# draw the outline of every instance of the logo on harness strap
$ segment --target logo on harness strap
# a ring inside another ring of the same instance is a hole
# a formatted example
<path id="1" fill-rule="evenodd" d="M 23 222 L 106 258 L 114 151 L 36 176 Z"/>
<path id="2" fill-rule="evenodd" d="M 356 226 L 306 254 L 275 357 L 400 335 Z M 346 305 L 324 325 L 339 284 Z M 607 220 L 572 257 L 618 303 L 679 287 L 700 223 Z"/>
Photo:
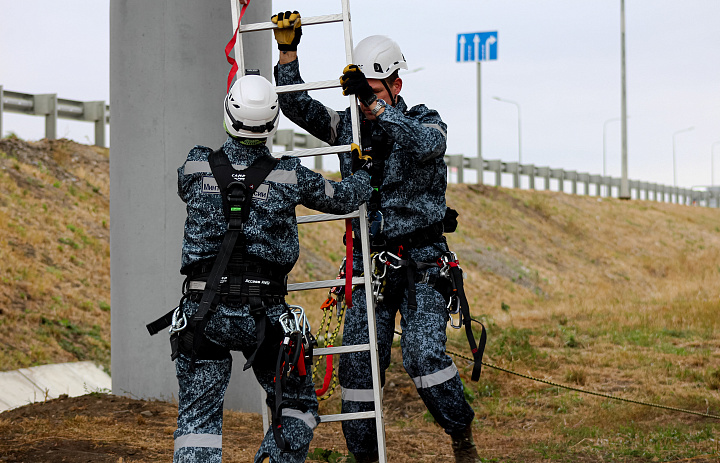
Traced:
<path id="1" fill-rule="evenodd" d="M 246 176 L 245 175 L 244 173 L 235 173 L 231 175 L 232 178 L 237 181 L 240 182 L 244 181 Z"/>
<path id="2" fill-rule="evenodd" d="M 271 282 L 267 280 L 257 280 L 245 279 L 244 283 L 249 284 L 268 285 L 270 285 Z"/>

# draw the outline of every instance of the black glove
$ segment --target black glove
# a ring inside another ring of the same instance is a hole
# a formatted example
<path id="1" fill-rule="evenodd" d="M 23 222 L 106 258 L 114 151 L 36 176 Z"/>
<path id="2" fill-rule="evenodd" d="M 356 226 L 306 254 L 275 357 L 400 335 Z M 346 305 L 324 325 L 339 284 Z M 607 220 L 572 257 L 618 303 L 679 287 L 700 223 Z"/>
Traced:
<path id="1" fill-rule="evenodd" d="M 364 74 L 357 65 L 351 64 L 344 68 L 340 81 L 343 91 L 343 95 L 347 96 L 353 94 L 357 96 L 360 102 L 367 106 L 368 106 L 378 99 L 377 98 L 374 91 L 368 82 Z"/>
<path id="2" fill-rule="evenodd" d="M 367 154 L 363 154 L 358 144 L 352 143 L 351 146 L 351 158 L 352 162 L 351 167 L 351 171 L 354 173 L 362 169 L 372 176 L 373 172 L 373 165 L 372 156 Z"/>
<path id="3" fill-rule="evenodd" d="M 291 12 L 287 11 L 272 16 L 271 21 L 279 27 L 273 29 L 275 38 L 278 44 L 279 51 L 296 51 L 302 34 L 301 25 L 301 19 L 298 11 Z"/>

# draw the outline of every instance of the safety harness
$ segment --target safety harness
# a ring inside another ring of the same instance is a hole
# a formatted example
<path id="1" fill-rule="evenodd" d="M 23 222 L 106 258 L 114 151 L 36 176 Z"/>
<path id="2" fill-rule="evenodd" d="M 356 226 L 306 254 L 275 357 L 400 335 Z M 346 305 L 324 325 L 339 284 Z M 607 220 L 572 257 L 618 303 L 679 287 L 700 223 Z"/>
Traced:
<path id="1" fill-rule="evenodd" d="M 383 281 L 389 267 L 396 270 L 403 268 L 406 272 L 408 293 L 408 309 L 413 310 L 417 309 L 417 301 L 415 283 L 425 283 L 434 287 L 445 297 L 452 327 L 458 329 L 463 325 L 475 361 L 472 374 L 472 380 L 477 381 L 480 375 L 483 355 L 487 337 L 485 327 L 471 316 L 463 284 L 463 273 L 453 252 L 444 253 L 437 262 L 430 263 L 416 262 L 406 253 L 409 249 L 430 245 L 444 239 L 443 233 L 451 233 L 456 230 L 458 213 L 454 209 L 447 207 L 443 220 L 398 238 L 388 239 L 383 236 L 384 220 L 381 210 L 381 201 L 380 188 L 384 180 L 384 165 L 391 153 L 394 142 L 384 130 L 373 134 L 371 121 L 363 120 L 361 127 L 362 144 L 364 153 L 372 155 L 373 171 L 371 182 L 373 190 L 368 206 L 368 220 L 370 224 L 371 251 L 373 252 L 373 294 L 377 302 L 382 301 Z M 472 330 L 472 322 L 479 324 L 482 328 L 479 344 L 475 340 Z M 433 267 L 440 267 L 440 278 L 430 279 L 428 270 Z M 416 280 L 416 272 L 425 270 L 422 279 Z M 458 324 L 453 323 L 452 315 L 458 315 Z"/>
<path id="2" fill-rule="evenodd" d="M 203 262 L 187 270 L 188 276 L 183 285 L 183 296 L 178 307 L 154 322 L 147 325 L 148 332 L 153 335 L 170 325 L 172 357 L 174 361 L 181 351 L 190 350 L 192 367 L 202 352 L 202 357 L 208 358 L 208 351 L 216 350 L 203 345 L 205 340 L 204 331 L 221 298 L 225 296 L 227 302 L 249 303 L 256 325 L 257 348 L 244 367 L 248 369 L 263 344 L 269 323 L 264 308 L 264 297 L 275 296 L 281 300 L 286 293 L 285 282 L 270 281 L 265 275 L 272 271 L 261 264 L 243 259 L 243 247 L 240 242 L 244 228 L 244 223 L 249 216 L 251 199 L 254 193 L 277 164 L 277 160 L 268 155 L 261 156 L 245 170 L 239 171 L 232 166 L 224 149 L 212 152 L 208 159 L 214 177 L 220 189 L 224 213 L 228 221 L 228 226 L 218 253 L 211 266 Z M 198 310 L 189 322 L 182 309 L 185 301 L 201 294 Z"/>

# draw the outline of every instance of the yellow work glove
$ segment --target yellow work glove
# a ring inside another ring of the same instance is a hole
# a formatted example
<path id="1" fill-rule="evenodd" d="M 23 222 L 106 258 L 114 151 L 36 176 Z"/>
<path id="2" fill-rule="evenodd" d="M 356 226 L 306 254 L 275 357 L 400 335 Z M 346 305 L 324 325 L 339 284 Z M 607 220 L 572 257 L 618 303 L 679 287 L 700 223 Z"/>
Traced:
<path id="1" fill-rule="evenodd" d="M 287 11 L 272 16 L 271 21 L 277 25 L 277 29 L 273 29 L 275 38 L 278 44 L 279 51 L 296 51 L 302 34 L 301 25 L 301 18 L 298 11 L 291 12 Z"/>
<path id="2" fill-rule="evenodd" d="M 377 98 L 372 87 L 369 84 L 364 74 L 356 64 L 349 64 L 344 69 L 340 81 L 343 91 L 343 95 L 347 96 L 352 94 L 356 95 L 360 102 L 368 106 L 374 102 Z"/>

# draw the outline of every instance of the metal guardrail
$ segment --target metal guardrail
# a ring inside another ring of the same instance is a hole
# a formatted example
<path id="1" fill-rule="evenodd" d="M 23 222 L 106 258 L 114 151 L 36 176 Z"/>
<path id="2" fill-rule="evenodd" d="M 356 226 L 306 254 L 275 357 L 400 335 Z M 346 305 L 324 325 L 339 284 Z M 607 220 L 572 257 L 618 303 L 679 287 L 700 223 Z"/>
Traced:
<path id="1" fill-rule="evenodd" d="M 2 120 L 4 111 L 22 114 L 45 116 L 45 138 L 52 139 L 57 139 L 57 118 L 93 122 L 95 126 L 94 135 L 96 146 L 105 146 L 105 126 L 110 120 L 109 106 L 103 101 L 93 101 L 87 102 L 58 98 L 56 94 L 29 94 L 5 90 L 0 85 L 0 134 L 2 134 Z"/>
<path id="2" fill-rule="evenodd" d="M 594 195 L 612 197 L 615 191 L 619 194 L 620 178 L 611 177 L 534 165 L 483 159 L 482 166 L 477 158 L 469 158 L 458 154 L 445 156 L 447 167 L 456 169 L 458 183 L 464 183 L 464 169 L 473 169 L 478 171 L 478 180 L 483 176 L 479 172 L 494 172 L 495 186 L 501 186 L 503 174 L 511 175 L 513 188 L 521 188 L 521 176 L 527 176 L 529 189 L 536 189 L 536 180 L 543 179 L 543 190 L 550 190 L 551 178 L 558 181 L 558 191 L 580 194 L 578 184 L 583 186 L 582 194 L 591 195 L 591 186 L 594 186 Z M 4 111 L 23 114 L 45 116 L 45 137 L 54 140 L 57 136 L 57 118 L 94 122 L 95 126 L 95 146 L 105 146 L 105 125 L 110 123 L 110 107 L 103 101 L 84 102 L 58 98 L 56 94 L 30 94 L 4 90 L 0 85 L 0 134 L 2 134 L 2 117 Z M 699 190 L 668 186 L 650 182 L 629 180 L 631 195 L 634 190 L 636 199 L 641 199 L 709 207 L 720 207 L 720 187 L 712 187 L 705 190 Z M 328 145 L 313 137 L 302 133 L 296 133 L 291 129 L 277 130 L 272 144 L 283 146 L 290 151 L 296 148 L 320 148 Z M 322 157 L 315 158 L 315 169 L 322 170 Z M 568 182 L 570 186 L 570 192 L 564 189 Z"/>
<path id="3" fill-rule="evenodd" d="M 478 170 L 478 178 L 481 172 L 489 171 L 494 173 L 494 186 L 500 186 L 503 174 L 511 175 L 513 188 L 521 188 L 521 176 L 527 176 L 529 189 L 536 189 L 537 180 L 543 180 L 543 190 L 550 190 L 551 179 L 557 180 L 558 186 L 558 191 L 576 194 L 580 194 L 578 184 L 583 185 L 582 194 L 589 195 L 593 193 L 591 186 L 594 186 L 594 196 L 619 197 L 620 178 L 598 175 L 534 165 L 483 159 L 481 167 L 478 158 L 468 158 L 461 155 L 446 155 L 445 160 L 449 168 L 456 168 L 458 183 L 464 183 L 464 169 L 468 168 Z M 697 190 L 663 185 L 645 181 L 629 180 L 630 195 L 636 199 L 641 199 L 709 207 L 720 207 L 720 187 L 709 187 L 704 190 Z M 570 191 L 566 191 L 566 186 L 569 182 Z M 612 194 L 617 191 L 617 195 Z"/>
<path id="4" fill-rule="evenodd" d="M 521 188 L 521 176 L 527 176 L 528 189 L 536 189 L 541 180 L 543 190 L 551 190 L 551 179 L 557 180 L 559 191 L 568 193 L 610 197 L 619 197 L 620 178 L 592 174 L 534 165 L 483 159 L 481 167 L 478 158 L 468 158 L 463 155 L 445 155 L 447 167 L 456 169 L 457 183 L 464 183 L 464 169 L 473 169 L 481 172 L 494 172 L 494 186 L 501 186 L 503 174 L 512 176 L 512 188 Z M 629 180 L 629 187 L 635 198 L 665 202 L 670 202 L 709 207 L 720 207 L 720 187 L 709 188 L 704 191 L 663 185 L 646 181 Z M 309 135 L 295 132 L 291 129 L 277 130 L 272 144 L 284 146 L 289 150 L 297 148 L 314 148 L 328 145 Z M 322 159 L 319 155 L 315 160 L 315 170 L 322 170 Z M 565 190 L 569 185 L 569 191 Z"/>

